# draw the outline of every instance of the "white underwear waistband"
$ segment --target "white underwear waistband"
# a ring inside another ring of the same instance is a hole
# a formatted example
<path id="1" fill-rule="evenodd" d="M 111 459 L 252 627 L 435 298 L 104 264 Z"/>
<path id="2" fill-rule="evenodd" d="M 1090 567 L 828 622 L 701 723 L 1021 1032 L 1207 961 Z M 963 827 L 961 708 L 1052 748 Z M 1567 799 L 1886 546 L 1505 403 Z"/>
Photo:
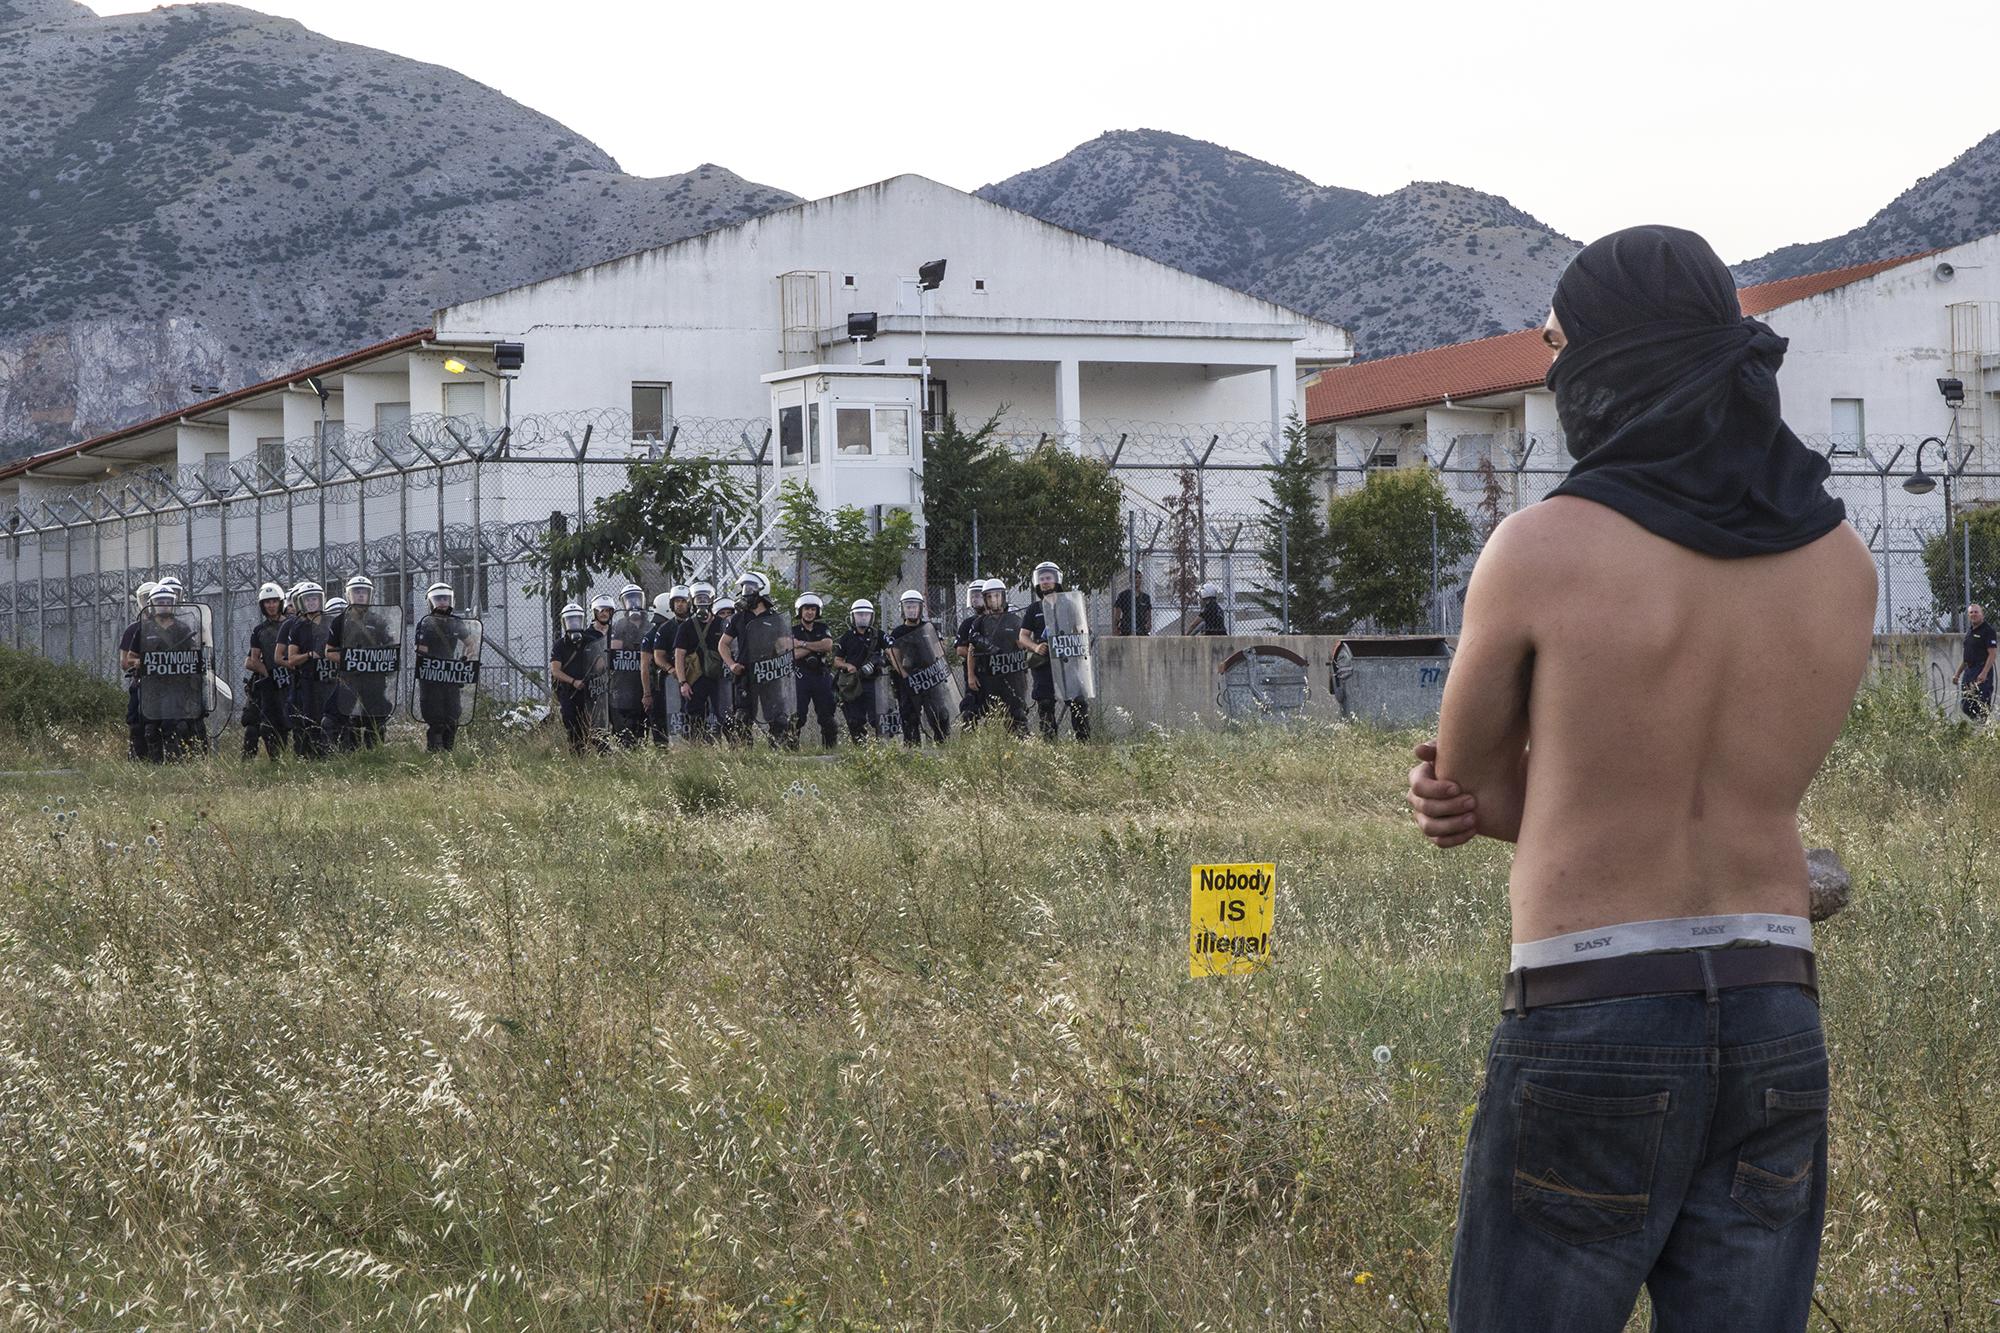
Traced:
<path id="1" fill-rule="evenodd" d="M 1780 945 L 1812 951 L 1811 923 L 1806 917 L 1771 914 L 1731 914 L 1622 923 L 1561 935 L 1512 946 L 1512 969 L 1546 967 L 1564 963 L 1647 952 L 1723 947 L 1744 942 Z"/>

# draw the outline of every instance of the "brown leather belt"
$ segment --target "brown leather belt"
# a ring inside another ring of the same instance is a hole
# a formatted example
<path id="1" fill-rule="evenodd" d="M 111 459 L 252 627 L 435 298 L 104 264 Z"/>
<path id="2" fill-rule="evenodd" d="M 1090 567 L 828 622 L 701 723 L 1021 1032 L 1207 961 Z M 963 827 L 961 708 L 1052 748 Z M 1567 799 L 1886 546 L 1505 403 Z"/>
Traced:
<path id="1" fill-rule="evenodd" d="M 1780 984 L 1799 985 L 1817 997 L 1816 963 L 1812 951 L 1777 945 L 1624 955 L 1537 968 L 1518 968 L 1506 975 L 1503 991 L 1503 1013 L 1526 1013 L 1530 1008 L 1656 994 L 1699 993 L 1737 987 Z"/>

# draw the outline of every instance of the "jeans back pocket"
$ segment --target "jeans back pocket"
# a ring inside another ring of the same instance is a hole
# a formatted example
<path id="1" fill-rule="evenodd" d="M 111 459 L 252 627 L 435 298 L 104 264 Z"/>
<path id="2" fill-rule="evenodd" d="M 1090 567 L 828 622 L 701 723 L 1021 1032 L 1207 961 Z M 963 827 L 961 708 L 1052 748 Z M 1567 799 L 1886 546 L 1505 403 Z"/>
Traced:
<path id="1" fill-rule="evenodd" d="M 1819 1155 L 1827 1132 L 1829 1095 L 1828 1089 L 1795 1091 L 1768 1087 L 1764 1094 L 1763 1126 L 1741 1145 L 1730 1197 L 1749 1214 L 1774 1231 L 1783 1228 L 1803 1214 L 1811 1204 Z"/>
<path id="2" fill-rule="evenodd" d="M 1616 1097 L 1558 1086 L 1542 1074 L 1543 1082 L 1521 1082 L 1512 1199 L 1515 1216 L 1568 1243 L 1585 1244 L 1636 1231 L 1645 1225 L 1655 1164 L 1670 1102 L 1666 1090 Z M 1589 1086 L 1603 1088 L 1604 1078 L 1589 1077 Z"/>

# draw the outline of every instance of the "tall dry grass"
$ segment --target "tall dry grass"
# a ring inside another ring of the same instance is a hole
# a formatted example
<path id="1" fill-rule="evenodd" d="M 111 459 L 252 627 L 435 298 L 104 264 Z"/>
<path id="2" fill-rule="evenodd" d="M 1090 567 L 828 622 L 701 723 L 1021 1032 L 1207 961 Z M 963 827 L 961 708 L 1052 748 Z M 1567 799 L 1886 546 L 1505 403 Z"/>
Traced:
<path id="1" fill-rule="evenodd" d="M 1458 1163 L 1505 956 L 1505 848 L 1427 849 L 1399 805 L 1407 739 L 1332 728 L 1305 733 L 1161 738 L 1081 750 L 982 737 L 937 755 L 874 751 L 826 764 L 753 752 L 644 755 L 577 763 L 540 738 L 434 762 L 406 748 L 305 768 L 215 762 L 150 772 L 69 737 L 70 774 L 0 783 L 0 1311 L 20 1328 L 965 1329 L 1441 1329 Z M 1886 686 L 1865 699 L 1805 811 L 1810 839 L 1840 848 L 1857 875 L 1857 905 L 1820 934 L 1838 1097 L 1822 1302 L 1843 1329 L 1992 1328 L 2000 1311 L 2000 1046 L 1989 1026 L 2000 946 L 1992 845 L 2000 751 L 1993 739 L 1931 722 L 1914 691 Z M 1279 862 L 1278 962 L 1253 978 L 1189 981 L 1185 961 L 1188 864 L 1241 858 Z"/>

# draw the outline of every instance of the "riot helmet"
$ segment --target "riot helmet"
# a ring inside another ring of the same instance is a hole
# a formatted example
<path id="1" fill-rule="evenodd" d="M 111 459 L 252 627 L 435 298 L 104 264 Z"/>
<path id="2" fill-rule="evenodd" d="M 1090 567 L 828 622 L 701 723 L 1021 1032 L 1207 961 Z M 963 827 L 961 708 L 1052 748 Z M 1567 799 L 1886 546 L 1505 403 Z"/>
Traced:
<path id="1" fill-rule="evenodd" d="M 1062 583 L 1062 570 L 1053 561 L 1043 561 L 1036 566 L 1033 572 L 1033 587 L 1038 594 L 1059 590 Z"/>
<path id="2" fill-rule="evenodd" d="M 713 603 L 713 611 L 715 615 L 721 616 L 733 613 L 736 604 L 733 598 L 724 595 Z"/>
<path id="3" fill-rule="evenodd" d="M 438 582 L 431 585 L 426 592 L 426 603 L 433 612 L 449 612 L 452 608 L 454 597 L 454 590 L 449 583 Z M 443 606 L 438 605 L 442 598 Z"/>
<path id="4" fill-rule="evenodd" d="M 672 617 L 671 596 L 667 593 L 660 593 L 653 599 L 652 606 L 654 613 L 663 620 Z"/>
<path id="5" fill-rule="evenodd" d="M 135 604 L 141 612 L 150 606 L 150 597 L 158 585 L 155 581 L 147 580 L 141 582 L 135 589 L 133 593 Z"/>
<path id="6" fill-rule="evenodd" d="M 906 589 L 901 595 L 900 601 L 904 620 L 909 623 L 914 623 L 922 618 L 926 598 L 920 590 Z"/>
<path id="7" fill-rule="evenodd" d="M 974 578 L 968 583 L 967 600 L 967 607 L 976 612 L 983 606 L 986 581 L 980 578 Z"/>
<path id="8" fill-rule="evenodd" d="M 1003 580 L 992 578 L 984 581 L 982 585 L 985 610 L 997 612 L 1006 610 L 1008 605 L 1006 584 Z"/>
<path id="9" fill-rule="evenodd" d="M 589 617 L 582 605 L 572 600 L 563 606 L 560 613 L 560 618 L 563 630 L 567 635 L 580 635 L 586 630 Z"/>
<path id="10" fill-rule="evenodd" d="M 712 584 L 703 581 L 694 583 L 690 588 L 691 600 L 696 607 L 714 604 L 715 590 Z"/>
<path id="11" fill-rule="evenodd" d="M 677 584 L 672 587 L 669 593 L 670 604 L 677 602 L 681 604 L 673 609 L 676 616 L 684 617 L 688 614 L 691 597 L 689 587 Z"/>
<path id="12" fill-rule="evenodd" d="M 621 588 L 617 599 L 625 611 L 636 614 L 641 613 L 646 609 L 646 600 L 642 588 L 635 584 L 628 583 Z"/>
<path id="13" fill-rule="evenodd" d="M 593 598 L 591 605 L 591 619 L 601 624 L 605 624 L 609 622 L 611 615 L 615 614 L 617 607 L 615 600 L 607 594 L 600 594 Z M 599 613 L 604 613 L 601 617 Z"/>
<path id="14" fill-rule="evenodd" d="M 308 616 L 321 614 L 324 608 L 325 597 L 324 590 L 317 582 L 307 580 L 297 585 L 296 596 L 299 614 Z"/>
<path id="15" fill-rule="evenodd" d="M 163 621 L 171 619 L 179 600 L 179 590 L 171 585 L 161 583 L 156 585 L 149 595 L 149 606 L 156 616 Z"/>
<path id="16" fill-rule="evenodd" d="M 811 609 L 814 614 L 813 619 L 818 619 L 823 607 L 823 600 L 816 594 L 808 592 L 801 594 L 795 601 L 794 612 L 803 622 L 805 609 Z"/>
<path id="17" fill-rule="evenodd" d="M 274 582 L 265 582 L 259 589 L 257 598 L 259 610 L 267 619 L 274 619 L 283 613 L 287 598 L 284 590 Z M 275 601 L 279 604 L 275 611 L 271 610 L 267 604 Z"/>
<path id="18" fill-rule="evenodd" d="M 364 608 L 371 604 L 374 587 L 372 580 L 365 575 L 357 574 L 349 579 L 345 586 L 347 604 L 357 608 Z"/>
<path id="19" fill-rule="evenodd" d="M 863 598 L 853 600 L 850 606 L 850 622 L 857 630 L 867 630 L 872 626 L 875 616 L 875 608 L 870 600 Z"/>
<path id="20" fill-rule="evenodd" d="M 1219 598 L 1221 594 L 1220 587 L 1212 582 L 1207 582 L 1200 585 L 1198 592 L 1203 601 Z"/>
<path id="21" fill-rule="evenodd" d="M 335 597 L 325 601 L 325 614 L 329 617 L 337 616 L 343 613 L 348 609 L 350 604 L 345 598 Z"/>

